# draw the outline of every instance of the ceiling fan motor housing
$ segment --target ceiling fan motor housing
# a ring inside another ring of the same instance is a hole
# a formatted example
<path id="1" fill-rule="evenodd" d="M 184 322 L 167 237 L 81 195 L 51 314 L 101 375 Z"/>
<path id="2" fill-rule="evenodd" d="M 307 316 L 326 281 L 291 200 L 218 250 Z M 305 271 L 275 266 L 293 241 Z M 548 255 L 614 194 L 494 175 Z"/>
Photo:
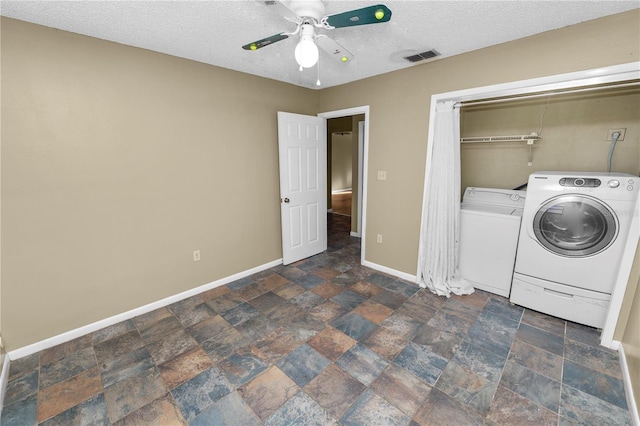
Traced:
<path id="1" fill-rule="evenodd" d="M 292 0 L 288 5 L 289 8 L 296 13 L 298 17 L 304 18 L 306 17 L 315 19 L 318 23 L 325 15 L 325 8 L 324 4 L 321 0 L 309 1 L 296 0 Z"/>

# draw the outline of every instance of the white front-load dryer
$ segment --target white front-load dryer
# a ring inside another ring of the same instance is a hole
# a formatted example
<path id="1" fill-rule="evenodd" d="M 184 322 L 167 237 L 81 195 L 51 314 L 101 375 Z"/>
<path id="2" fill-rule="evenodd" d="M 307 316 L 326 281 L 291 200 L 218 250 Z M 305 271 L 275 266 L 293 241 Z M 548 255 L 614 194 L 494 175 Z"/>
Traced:
<path id="1" fill-rule="evenodd" d="M 576 322 L 600 328 L 604 323 L 630 226 L 640 188 L 640 178 L 628 174 L 572 172 L 539 172 L 531 175 L 528 182 L 527 195 L 521 226 L 510 300 L 514 303 Z"/>

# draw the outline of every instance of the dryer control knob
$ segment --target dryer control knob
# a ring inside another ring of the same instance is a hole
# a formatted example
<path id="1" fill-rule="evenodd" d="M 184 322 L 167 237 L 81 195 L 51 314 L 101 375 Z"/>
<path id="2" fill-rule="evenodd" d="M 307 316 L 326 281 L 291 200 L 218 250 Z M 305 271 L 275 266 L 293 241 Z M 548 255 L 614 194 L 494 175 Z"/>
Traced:
<path id="1" fill-rule="evenodd" d="M 512 194 L 510 197 L 511 200 L 514 201 L 518 201 L 520 199 L 520 195 L 518 194 Z"/>
<path id="2" fill-rule="evenodd" d="M 616 188 L 620 186 L 620 182 L 617 180 L 611 180 L 606 184 L 611 188 Z"/>

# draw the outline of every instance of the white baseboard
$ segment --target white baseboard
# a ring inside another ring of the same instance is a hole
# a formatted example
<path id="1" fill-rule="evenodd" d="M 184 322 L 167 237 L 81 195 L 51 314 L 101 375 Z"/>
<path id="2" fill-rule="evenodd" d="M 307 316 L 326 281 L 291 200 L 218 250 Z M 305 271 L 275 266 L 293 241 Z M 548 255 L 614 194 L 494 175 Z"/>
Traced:
<path id="1" fill-rule="evenodd" d="M 117 315 L 98 321 L 21 348 L 8 352 L 6 358 L 14 360 L 33 354 L 80 337 L 87 334 L 118 323 L 169 305 L 187 298 L 209 290 L 282 264 L 282 259 L 278 259 L 262 265 L 212 282 L 151 303 Z M 3 381 L 0 386 L 6 385 Z"/>
<path id="2" fill-rule="evenodd" d="M 635 426 L 640 426 L 640 417 L 638 411 L 638 407 L 636 404 L 629 370 L 624 351 L 624 346 L 618 341 L 613 341 L 618 348 L 619 359 L 622 372 L 626 398 L 630 416 L 632 421 Z"/>
<path id="3" fill-rule="evenodd" d="M 398 277 L 399 278 L 415 283 L 417 278 L 413 275 L 380 265 L 367 261 L 363 259 L 362 261 L 362 265 L 381 272 Z"/>
<path id="4" fill-rule="evenodd" d="M 361 238 L 361 235 L 357 232 L 351 231 L 350 234 L 350 236 L 354 237 Z"/>

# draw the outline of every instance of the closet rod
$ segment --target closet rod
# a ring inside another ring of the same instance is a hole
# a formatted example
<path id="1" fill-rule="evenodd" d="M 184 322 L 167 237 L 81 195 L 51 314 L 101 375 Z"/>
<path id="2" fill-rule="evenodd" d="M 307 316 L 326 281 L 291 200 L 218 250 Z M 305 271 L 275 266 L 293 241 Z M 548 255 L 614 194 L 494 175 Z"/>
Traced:
<path id="1" fill-rule="evenodd" d="M 640 85 L 640 81 L 635 81 L 630 83 L 626 83 L 604 86 L 590 87 L 579 89 L 574 89 L 565 91 L 542 93 L 504 98 L 492 99 L 488 100 L 470 101 L 456 102 L 453 107 L 471 106 L 512 101 L 517 101 L 527 99 L 567 94 L 579 93 L 614 88 L 620 88 Z"/>

